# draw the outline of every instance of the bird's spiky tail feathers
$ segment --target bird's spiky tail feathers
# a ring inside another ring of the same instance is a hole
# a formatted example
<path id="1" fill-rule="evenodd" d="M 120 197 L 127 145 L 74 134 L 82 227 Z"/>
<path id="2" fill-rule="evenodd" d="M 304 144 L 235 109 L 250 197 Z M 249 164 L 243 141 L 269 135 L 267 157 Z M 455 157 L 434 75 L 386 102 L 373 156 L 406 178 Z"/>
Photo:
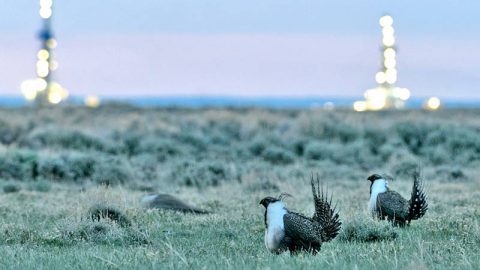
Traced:
<path id="1" fill-rule="evenodd" d="M 428 209 L 427 196 L 424 190 L 423 182 L 420 178 L 420 174 L 418 170 L 413 174 L 414 180 L 411 196 L 409 203 L 409 214 L 407 219 L 409 223 L 411 219 L 414 220 L 418 219 L 424 215 Z"/>
<path id="2" fill-rule="evenodd" d="M 332 208 L 332 195 L 329 200 L 327 194 L 323 190 L 323 185 L 320 189 L 320 182 L 318 174 L 315 180 L 312 174 L 311 181 L 312 191 L 314 199 L 315 208 L 315 212 L 312 219 L 320 223 L 322 227 L 322 241 L 326 242 L 332 240 L 338 235 L 341 225 L 338 212 L 336 210 L 336 206 Z"/>

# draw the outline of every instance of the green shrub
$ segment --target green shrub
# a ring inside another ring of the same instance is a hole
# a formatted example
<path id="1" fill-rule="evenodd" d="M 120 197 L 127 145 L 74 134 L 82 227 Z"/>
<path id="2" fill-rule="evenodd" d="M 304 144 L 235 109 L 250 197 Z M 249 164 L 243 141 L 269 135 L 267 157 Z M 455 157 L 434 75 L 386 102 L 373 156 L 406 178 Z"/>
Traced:
<path id="1" fill-rule="evenodd" d="M 464 163 L 468 163 L 473 161 L 480 160 L 480 132 L 470 127 L 458 126 L 442 126 L 440 129 L 430 133 L 425 140 L 425 148 L 422 152 L 423 155 L 429 157 L 433 164 L 442 164 L 450 161 L 454 161 Z"/>
<path id="2" fill-rule="evenodd" d="M 435 171 L 435 175 L 439 178 L 440 181 L 445 182 L 450 182 L 467 181 L 471 179 L 466 175 L 462 169 L 462 168 L 457 167 L 453 167 L 448 165 L 449 166 L 443 166 L 437 167 Z"/>
<path id="3" fill-rule="evenodd" d="M 214 121 L 209 121 L 207 126 L 201 130 L 206 134 L 211 133 L 211 132 L 216 130 L 219 134 L 224 134 L 230 140 L 240 140 L 242 136 L 242 127 L 241 123 L 233 119 L 229 119 L 229 121 L 224 121 L 220 122 Z"/>
<path id="4" fill-rule="evenodd" d="M 417 123 L 407 122 L 397 125 L 396 129 L 400 137 L 410 150 L 416 155 L 428 158 L 428 160 L 434 164 L 441 164 L 454 162 L 467 164 L 471 162 L 480 160 L 480 132 L 474 128 L 466 126 L 444 125 L 437 124 Z"/>
<path id="5" fill-rule="evenodd" d="M 219 145 L 224 147 L 227 146 L 231 145 L 231 138 L 227 135 L 219 131 L 212 131 L 211 133 L 210 131 L 208 138 L 207 137 L 208 144 L 213 145 Z"/>
<path id="6" fill-rule="evenodd" d="M 308 144 L 308 140 L 301 138 L 299 139 L 293 139 L 293 140 L 289 145 L 289 149 L 290 149 L 298 156 L 303 156 L 305 152 L 306 145 Z"/>
<path id="7" fill-rule="evenodd" d="M 98 167 L 98 162 L 92 155 L 76 153 L 68 153 L 70 154 L 65 154 L 49 156 L 43 156 L 39 159 L 37 168 L 36 169 L 36 174 L 39 178 L 44 179 L 58 181 L 69 181 L 80 182 L 90 178 L 93 174 L 97 165 Z"/>
<path id="8" fill-rule="evenodd" d="M 31 190 L 39 192 L 49 192 L 51 189 L 51 182 L 47 180 L 43 179 L 39 180 L 37 180 L 30 182 L 28 186 L 29 190 Z"/>
<path id="9" fill-rule="evenodd" d="M 140 179 L 150 181 L 157 179 L 159 171 L 158 166 L 159 161 L 157 156 L 154 154 L 143 153 L 132 157 L 131 156 L 130 161 L 132 166 L 132 170 L 135 170 L 138 175 Z"/>
<path id="10" fill-rule="evenodd" d="M 293 153 L 290 150 L 281 148 L 276 146 L 270 146 L 264 150 L 262 154 L 263 158 L 267 161 L 273 164 L 277 164 L 282 165 L 293 163 L 295 161 L 295 157 Z"/>
<path id="11" fill-rule="evenodd" d="M 94 182 L 98 184 L 109 185 L 114 185 L 123 184 L 134 180 L 133 170 L 129 164 L 125 161 L 121 159 L 109 158 L 102 159 L 95 165 L 94 172 L 91 178 Z"/>
<path id="12" fill-rule="evenodd" d="M 57 147 L 66 149 L 85 150 L 87 149 L 104 150 L 107 148 L 104 142 L 100 139 L 83 133 L 79 131 L 59 130 L 39 130 L 41 131 L 34 132 L 27 137 L 22 140 L 20 144 L 21 146 L 35 148 L 50 148 Z"/>
<path id="13" fill-rule="evenodd" d="M 393 154 L 397 152 L 399 147 L 402 147 L 397 145 L 389 143 L 385 143 L 387 144 L 384 144 L 380 147 L 377 150 L 377 154 L 382 161 L 388 161 Z"/>
<path id="14" fill-rule="evenodd" d="M 182 152 L 176 145 L 178 144 L 174 140 L 163 138 L 146 137 L 139 142 L 137 153 L 152 153 L 157 155 L 157 161 L 164 161 L 169 157 L 174 156 Z"/>
<path id="15" fill-rule="evenodd" d="M 363 147 L 368 147 L 373 154 L 377 154 L 380 152 L 380 148 L 387 142 L 387 131 L 376 128 L 366 128 L 364 132 L 364 138 L 365 146 Z"/>
<path id="16" fill-rule="evenodd" d="M 1 120 L 0 121 L 0 143 L 5 145 L 9 145 L 16 141 L 20 136 L 23 131 L 21 127 L 17 126 L 12 126 L 5 122 Z"/>
<path id="17" fill-rule="evenodd" d="M 21 186 L 17 183 L 7 183 L 3 185 L 3 192 L 6 193 L 15 193 L 20 191 L 21 190 Z"/>
<path id="18" fill-rule="evenodd" d="M 346 144 L 330 143 L 319 141 L 314 141 L 307 144 L 305 148 L 305 156 L 307 159 L 320 161 L 329 160 L 337 164 L 359 165 L 363 168 L 370 168 L 376 166 L 380 161 L 380 157 L 372 153 L 362 140 L 358 140 L 358 141 Z"/>
<path id="19" fill-rule="evenodd" d="M 452 162 L 452 157 L 450 153 L 444 147 L 438 146 L 436 147 L 427 147 L 429 148 L 423 150 L 424 154 L 432 164 L 437 165 L 445 164 L 450 162 L 451 160 Z"/>
<path id="20" fill-rule="evenodd" d="M 27 181 L 32 179 L 36 176 L 35 174 L 37 163 L 38 158 L 37 154 L 31 151 L 23 150 L 12 150 L 5 152 L 0 152 L 0 178 L 7 179 L 13 179 L 23 181 Z"/>
<path id="21" fill-rule="evenodd" d="M 339 150 L 334 153 L 337 163 L 342 163 L 350 165 L 357 165 L 364 169 L 370 169 L 385 161 L 379 156 L 377 151 L 372 151 L 372 147 L 365 147 L 369 144 L 362 140 L 357 140 L 357 141 L 347 144 L 339 148 Z M 338 153 L 338 155 L 335 154 Z"/>
<path id="22" fill-rule="evenodd" d="M 317 141 L 313 141 L 308 143 L 305 147 L 305 156 L 307 159 L 316 160 L 331 160 L 333 156 L 334 152 L 334 150 L 331 144 L 323 142 Z"/>
<path id="23" fill-rule="evenodd" d="M 130 156 L 133 155 L 139 154 L 140 150 L 139 151 L 139 146 L 142 139 L 140 135 L 127 133 L 128 134 L 124 134 L 117 131 L 115 131 L 112 135 L 112 139 L 116 141 L 120 141 L 122 146 L 123 152 Z"/>
<path id="24" fill-rule="evenodd" d="M 63 158 L 66 159 L 71 171 L 74 176 L 74 180 L 82 179 L 86 179 L 90 178 L 93 174 L 95 170 L 97 165 L 101 162 L 101 159 L 97 158 L 98 153 L 70 153 Z"/>
<path id="25" fill-rule="evenodd" d="M 204 151 L 207 149 L 208 143 L 202 135 L 197 132 L 193 132 L 192 131 L 188 132 L 183 132 L 174 136 L 175 139 L 181 144 L 192 146 L 194 150 L 199 151 Z"/>
<path id="26" fill-rule="evenodd" d="M 249 151 L 255 156 L 260 156 L 268 145 L 268 143 L 266 140 L 256 137 L 248 146 Z"/>
<path id="27" fill-rule="evenodd" d="M 339 241 L 352 242 L 368 242 L 381 241 L 392 240 L 397 238 L 398 234 L 395 228 L 388 222 L 375 220 L 370 217 L 360 216 L 346 221 L 342 224 L 342 228 L 338 236 Z"/>
<path id="28" fill-rule="evenodd" d="M 318 140 L 337 141 L 344 143 L 351 142 L 362 136 L 361 130 L 346 122 L 339 119 L 332 114 L 331 114 L 323 118 L 316 119 L 312 118 L 308 119 L 301 127 L 302 134 L 308 137 L 312 137 Z"/>
<path id="29" fill-rule="evenodd" d="M 132 167 L 125 161 L 118 158 L 105 156 L 97 153 L 97 157 L 94 156 L 95 154 L 68 153 L 68 154 L 42 156 L 39 160 L 35 171 L 38 179 L 43 180 L 51 180 L 61 182 L 76 182 L 80 183 L 89 180 L 99 184 L 113 185 L 125 183 L 133 179 Z"/>
<path id="30" fill-rule="evenodd" d="M 58 181 L 68 181 L 74 179 L 75 175 L 70 171 L 69 165 L 66 160 L 60 157 L 43 157 L 39 162 L 37 169 L 38 176 L 46 179 Z"/>
<path id="31" fill-rule="evenodd" d="M 476 161 L 480 160 L 480 131 L 465 127 L 452 127 L 448 129 L 450 133 L 446 142 L 450 154 L 454 157 L 457 162 L 468 162 Z"/>
<path id="32" fill-rule="evenodd" d="M 248 185 L 247 189 L 250 191 L 256 192 L 257 191 L 263 191 L 278 192 L 281 190 L 280 189 L 277 184 L 273 183 L 273 182 L 268 180 L 262 179 L 263 180 L 258 180 Z"/>
<path id="33" fill-rule="evenodd" d="M 422 122 L 404 122 L 396 125 L 395 128 L 397 133 L 402 140 L 410 150 L 415 154 L 420 154 L 423 147 L 428 137 L 431 133 L 436 131 L 440 129 L 439 125 Z"/>
<path id="34" fill-rule="evenodd" d="M 398 161 L 392 166 L 391 170 L 394 175 L 398 177 L 412 177 L 412 176 L 416 170 L 417 171 L 420 165 L 418 161 L 414 159 L 406 158 L 406 159 Z"/>
<path id="35" fill-rule="evenodd" d="M 219 186 L 222 182 L 237 181 L 241 181 L 241 175 L 232 164 L 226 164 L 220 161 L 208 161 L 195 163 L 188 161 L 182 161 L 173 168 L 172 175 L 172 179 L 176 179 L 181 180 L 181 183 L 188 186 L 194 186 L 200 188 L 211 186 Z"/>

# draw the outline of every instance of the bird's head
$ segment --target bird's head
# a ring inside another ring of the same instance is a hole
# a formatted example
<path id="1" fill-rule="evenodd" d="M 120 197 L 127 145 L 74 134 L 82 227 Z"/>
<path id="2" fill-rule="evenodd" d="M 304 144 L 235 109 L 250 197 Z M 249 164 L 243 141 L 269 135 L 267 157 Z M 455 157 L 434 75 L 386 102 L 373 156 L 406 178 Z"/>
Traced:
<path id="1" fill-rule="evenodd" d="M 287 193 L 281 193 L 278 198 L 270 197 L 270 196 L 263 198 L 260 202 L 260 204 L 267 208 L 270 203 L 278 202 L 279 201 L 283 201 L 287 197 L 291 197 L 293 196 Z"/>
<path id="2" fill-rule="evenodd" d="M 372 183 L 377 180 L 382 179 L 384 179 L 384 177 L 378 174 L 374 174 L 372 175 L 367 178 L 367 180 L 372 182 Z"/>
<path id="3" fill-rule="evenodd" d="M 260 202 L 259 204 L 263 205 L 266 209 L 270 203 L 273 203 L 279 201 L 280 199 L 268 196 L 268 197 L 263 198 Z"/>

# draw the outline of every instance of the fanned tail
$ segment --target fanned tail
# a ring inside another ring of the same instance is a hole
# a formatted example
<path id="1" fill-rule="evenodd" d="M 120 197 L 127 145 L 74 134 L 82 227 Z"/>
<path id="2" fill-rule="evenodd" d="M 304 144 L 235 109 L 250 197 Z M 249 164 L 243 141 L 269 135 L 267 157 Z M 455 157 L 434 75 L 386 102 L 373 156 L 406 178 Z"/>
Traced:
<path id="1" fill-rule="evenodd" d="M 408 222 L 421 218 L 425 214 L 428 209 L 427 196 L 424 190 L 423 182 L 420 178 L 420 174 L 419 171 L 416 171 L 413 176 L 414 176 L 414 182 L 412 190 L 411 197 L 409 203 L 409 212 L 407 220 Z"/>
<path id="2" fill-rule="evenodd" d="M 320 223 L 322 227 L 322 241 L 326 242 L 331 240 L 335 238 L 338 234 L 341 227 L 341 223 L 339 217 L 338 211 L 336 210 L 336 206 L 332 208 L 332 195 L 328 200 L 328 191 L 324 193 L 323 186 L 320 189 L 320 182 L 318 173 L 315 180 L 312 173 L 311 181 L 312 191 L 314 199 L 315 208 L 315 212 L 312 219 Z"/>

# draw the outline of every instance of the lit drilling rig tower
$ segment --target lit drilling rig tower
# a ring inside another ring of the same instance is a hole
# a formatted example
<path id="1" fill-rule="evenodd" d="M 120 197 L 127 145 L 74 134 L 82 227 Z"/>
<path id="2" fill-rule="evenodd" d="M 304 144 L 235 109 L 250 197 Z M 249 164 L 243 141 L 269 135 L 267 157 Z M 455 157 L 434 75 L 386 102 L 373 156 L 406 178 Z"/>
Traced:
<path id="1" fill-rule="evenodd" d="M 378 85 L 377 87 L 367 90 L 364 95 L 366 100 L 362 101 L 356 101 L 353 105 L 354 110 L 359 111 L 373 110 L 396 109 L 404 108 L 406 102 L 410 97 L 410 91 L 406 88 L 395 87 L 395 84 L 397 80 L 397 71 L 396 67 L 397 63 L 396 58 L 396 52 L 393 22 L 393 17 L 386 15 L 380 18 L 379 22 L 382 29 L 381 70 L 376 73 L 375 78 Z"/>
<path id="2" fill-rule="evenodd" d="M 66 99 L 68 96 L 68 91 L 58 83 L 53 80 L 53 71 L 57 70 L 58 64 L 54 58 L 53 51 L 57 44 L 51 26 L 53 11 L 53 0 L 40 0 L 40 7 L 39 14 L 42 20 L 42 27 L 38 35 L 38 37 L 41 42 L 41 46 L 37 54 L 36 70 L 37 78 L 24 81 L 21 85 L 21 92 L 28 101 L 33 102 L 37 105 L 58 104 Z"/>

